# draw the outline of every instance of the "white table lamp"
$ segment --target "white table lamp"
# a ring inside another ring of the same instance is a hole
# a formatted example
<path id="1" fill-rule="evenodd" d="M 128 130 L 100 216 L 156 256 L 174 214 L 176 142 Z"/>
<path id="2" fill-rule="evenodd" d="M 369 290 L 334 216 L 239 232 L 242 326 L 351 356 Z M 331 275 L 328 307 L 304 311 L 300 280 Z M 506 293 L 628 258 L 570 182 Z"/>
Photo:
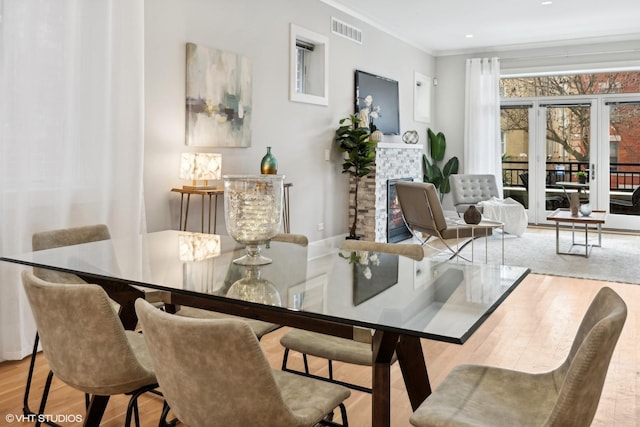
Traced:
<path id="1" fill-rule="evenodd" d="M 221 179 L 221 168 L 222 158 L 221 154 L 213 153 L 196 153 L 186 152 L 181 154 L 180 173 L 180 179 L 192 181 L 192 185 L 183 185 L 183 189 L 210 189 L 215 187 L 209 186 L 209 180 L 217 180 Z"/>

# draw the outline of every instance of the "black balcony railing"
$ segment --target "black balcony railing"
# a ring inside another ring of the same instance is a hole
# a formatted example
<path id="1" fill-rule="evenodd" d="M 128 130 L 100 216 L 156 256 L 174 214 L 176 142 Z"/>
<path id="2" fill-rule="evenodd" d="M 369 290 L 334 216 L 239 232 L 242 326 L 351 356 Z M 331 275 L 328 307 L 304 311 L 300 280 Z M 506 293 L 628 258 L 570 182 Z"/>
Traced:
<path id="1" fill-rule="evenodd" d="M 640 184 L 640 163 L 611 163 L 609 175 L 610 191 L 631 192 Z M 579 171 L 585 171 L 588 178 L 589 170 L 589 162 L 562 162 L 554 161 L 546 163 L 546 188 L 558 188 L 557 182 L 565 181 L 574 182 L 579 181 L 575 175 Z M 506 187 L 521 187 L 525 186 L 521 178 L 521 175 L 528 172 L 528 161 L 524 161 L 504 160 L 502 163 L 503 167 L 503 185 Z"/>

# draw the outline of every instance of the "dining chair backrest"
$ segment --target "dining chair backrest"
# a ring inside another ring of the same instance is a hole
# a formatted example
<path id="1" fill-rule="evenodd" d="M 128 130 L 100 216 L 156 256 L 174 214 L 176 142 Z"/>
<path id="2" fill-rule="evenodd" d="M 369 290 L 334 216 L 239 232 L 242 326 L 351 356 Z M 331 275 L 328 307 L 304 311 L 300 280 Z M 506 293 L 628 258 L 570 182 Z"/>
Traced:
<path id="1" fill-rule="evenodd" d="M 410 421 L 412 425 L 421 427 L 452 426 L 499 426 L 582 427 L 591 425 L 599 403 L 610 360 L 622 331 L 627 315 L 626 303 L 610 288 L 604 287 L 597 294 L 583 317 L 565 361 L 553 370 L 545 372 L 525 372 L 490 366 L 467 364 L 455 366 L 411 416 Z"/>
<path id="2" fill-rule="evenodd" d="M 145 366 L 137 358 L 115 310 L 109 300 L 106 293 L 100 286 L 89 284 L 63 284 L 47 282 L 26 271 L 22 275 L 23 284 L 39 333 L 45 357 L 50 368 L 59 379 L 71 386 L 86 393 L 98 395 L 111 395 L 131 392 L 141 387 L 155 383 L 155 376 L 149 364 Z"/>
<path id="3" fill-rule="evenodd" d="M 418 261 L 422 260 L 424 256 L 424 250 L 422 246 L 418 244 L 408 244 L 392 243 L 376 242 L 361 240 L 347 239 L 341 244 L 340 249 L 343 250 L 376 252 L 401 255 L 412 259 Z"/>
<path id="4" fill-rule="evenodd" d="M 283 233 L 279 233 L 270 240 L 275 241 L 288 243 L 291 243 L 303 246 L 308 246 L 308 239 L 305 235 L 299 234 Z"/>
<path id="5" fill-rule="evenodd" d="M 627 307 L 621 297 L 610 288 L 604 287 L 598 293 L 590 305 L 579 327 L 566 360 L 553 373 L 556 385 L 560 390 L 557 401 L 547 421 L 546 426 L 563 427 L 577 427 L 590 424 L 584 420 L 592 420 L 595 415 L 610 361 L 627 316 Z"/>
<path id="6" fill-rule="evenodd" d="M 138 299 L 136 303 L 136 309 L 151 356 L 158 380 L 167 402 L 179 420 L 192 427 L 219 425 L 230 426 L 240 426 L 255 425 L 258 420 L 269 420 L 269 425 L 282 426 L 296 426 L 297 422 L 284 401 L 269 364 L 253 331 L 244 321 L 235 319 L 200 319 L 175 316 L 153 308 L 148 302 Z"/>
<path id="7" fill-rule="evenodd" d="M 33 251 L 37 251 L 92 242 L 110 239 L 110 235 L 108 227 L 103 224 L 96 224 L 87 226 L 75 227 L 37 232 L 32 235 L 32 247 Z M 73 274 L 50 270 L 34 267 L 33 271 L 36 276 L 44 280 L 57 283 L 87 283 L 77 276 Z"/>

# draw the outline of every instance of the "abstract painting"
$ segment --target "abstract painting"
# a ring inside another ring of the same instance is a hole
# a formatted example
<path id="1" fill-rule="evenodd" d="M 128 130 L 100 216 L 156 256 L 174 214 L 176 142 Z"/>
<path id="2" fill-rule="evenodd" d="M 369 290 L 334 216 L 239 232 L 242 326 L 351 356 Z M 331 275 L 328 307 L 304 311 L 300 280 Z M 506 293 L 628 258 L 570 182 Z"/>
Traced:
<path id="1" fill-rule="evenodd" d="M 240 147 L 249 147 L 251 143 L 251 113 L 252 95 L 251 60 L 247 57 L 230 52 L 191 43 L 186 44 L 186 146 Z"/>

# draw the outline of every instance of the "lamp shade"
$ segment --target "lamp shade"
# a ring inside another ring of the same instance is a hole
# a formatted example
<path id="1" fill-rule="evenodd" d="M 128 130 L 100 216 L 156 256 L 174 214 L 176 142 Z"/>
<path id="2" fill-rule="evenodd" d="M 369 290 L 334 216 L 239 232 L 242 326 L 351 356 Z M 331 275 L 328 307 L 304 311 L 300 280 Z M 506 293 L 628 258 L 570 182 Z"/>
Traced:
<path id="1" fill-rule="evenodd" d="M 215 153 L 189 153 L 181 153 L 180 172 L 180 178 L 192 181 L 193 186 L 182 186 L 185 188 L 207 188 L 209 180 L 219 180 L 221 177 L 221 171 L 222 155 Z M 204 181 L 203 186 L 198 186 L 198 181 Z"/>
<path id="2" fill-rule="evenodd" d="M 220 255 L 220 236 L 218 235 L 193 233 L 194 234 L 183 234 L 179 236 L 179 259 L 183 262 L 190 262 L 199 261 Z"/>

